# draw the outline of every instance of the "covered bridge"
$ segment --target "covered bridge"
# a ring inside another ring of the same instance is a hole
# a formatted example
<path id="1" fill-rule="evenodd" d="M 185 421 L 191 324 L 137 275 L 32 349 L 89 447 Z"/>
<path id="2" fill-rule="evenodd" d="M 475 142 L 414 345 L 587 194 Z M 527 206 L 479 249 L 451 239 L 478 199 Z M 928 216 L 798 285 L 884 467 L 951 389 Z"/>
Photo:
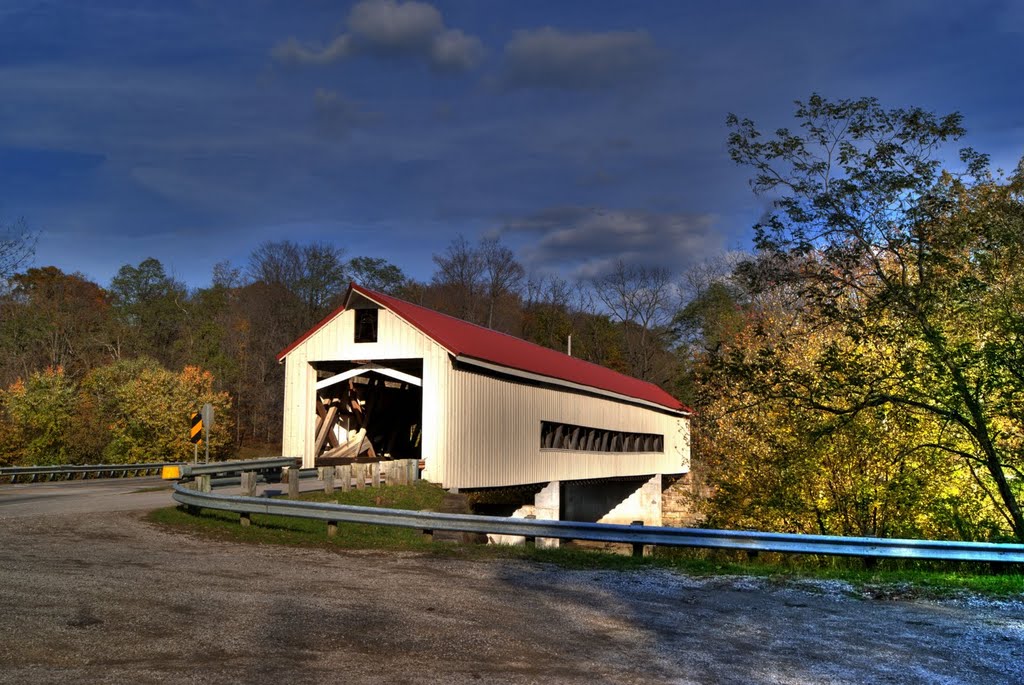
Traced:
<path id="1" fill-rule="evenodd" d="M 631 504 L 614 516 L 613 510 L 628 499 L 646 498 L 641 518 L 649 523 L 660 523 L 661 476 L 689 471 L 689 410 L 659 387 L 612 370 L 352 284 L 342 306 L 282 351 L 277 359 L 286 363 L 283 455 L 301 457 L 304 467 L 393 458 L 422 459 L 424 479 L 461 490 L 530 485 L 544 486 L 537 500 L 537 518 L 569 518 L 581 520 L 617 520 L 639 516 Z M 608 503 L 604 514 L 592 511 L 598 499 Z M 655 488 L 658 514 L 653 513 Z"/>

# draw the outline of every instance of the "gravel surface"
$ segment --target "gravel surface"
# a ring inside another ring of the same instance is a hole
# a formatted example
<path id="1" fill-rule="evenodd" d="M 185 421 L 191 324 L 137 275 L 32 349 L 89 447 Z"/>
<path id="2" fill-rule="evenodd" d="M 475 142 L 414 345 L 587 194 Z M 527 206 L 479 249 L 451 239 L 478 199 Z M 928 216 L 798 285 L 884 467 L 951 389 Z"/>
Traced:
<path id="1" fill-rule="evenodd" d="M 426 683 L 978 683 L 1024 683 L 1024 603 L 990 601 L 974 597 L 938 602 L 861 600 L 844 583 L 792 583 L 782 586 L 744 577 L 690 578 L 663 571 L 625 572 L 572 571 L 520 562 L 443 560 L 413 554 L 337 552 L 209 541 L 151 526 L 139 512 L 11 517 L 0 509 L 0 683 Z"/>

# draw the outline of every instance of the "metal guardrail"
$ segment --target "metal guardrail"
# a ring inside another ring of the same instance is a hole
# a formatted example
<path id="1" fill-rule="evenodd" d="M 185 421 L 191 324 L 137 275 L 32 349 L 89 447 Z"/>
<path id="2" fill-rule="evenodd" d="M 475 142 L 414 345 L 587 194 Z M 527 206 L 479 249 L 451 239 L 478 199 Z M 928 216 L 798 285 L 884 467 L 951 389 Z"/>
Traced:
<path id="1" fill-rule="evenodd" d="M 241 475 L 228 476 L 211 478 L 210 485 L 214 488 L 218 487 L 237 486 L 242 484 L 242 480 Z M 299 480 L 315 479 L 319 479 L 320 475 L 317 468 L 311 468 L 307 469 L 289 469 L 289 478 L 297 475 Z M 278 479 L 270 474 L 257 473 L 256 479 L 256 483 L 272 484 L 278 482 Z"/>
<path id="2" fill-rule="evenodd" d="M 83 480 L 91 476 L 98 478 L 106 474 L 110 477 L 134 475 L 134 476 L 154 474 L 159 473 L 165 466 L 179 466 L 181 463 L 161 463 L 121 464 L 69 465 L 54 465 L 19 467 L 0 467 L 0 478 L 9 477 L 12 483 L 23 477 L 29 478 L 33 482 L 43 478 L 47 480 L 69 480 L 81 475 Z"/>
<path id="3" fill-rule="evenodd" d="M 242 497 L 200 492 L 189 489 L 179 483 L 174 485 L 173 498 L 179 503 L 195 507 L 236 512 L 240 514 L 267 514 L 327 521 L 330 525 L 344 522 L 403 527 L 431 531 L 449 531 L 628 544 L 689 547 L 920 560 L 1024 563 L 1024 544 L 1010 544 L 830 536 L 662 527 L 647 527 L 579 522 L 535 520 L 401 510 L 253 497 Z"/>
<path id="4" fill-rule="evenodd" d="M 165 479 L 185 480 L 204 475 L 233 474 L 239 474 L 243 472 L 251 472 L 262 473 L 276 471 L 280 471 L 284 468 L 293 468 L 298 467 L 300 462 L 299 458 L 276 457 L 272 458 L 195 464 L 188 463 L 172 465 L 162 473 Z"/>
<path id="5" fill-rule="evenodd" d="M 238 474 L 249 471 L 264 474 L 279 472 L 285 467 L 292 468 L 298 466 L 299 460 L 294 458 L 274 457 L 276 458 L 193 464 L 182 462 L 165 462 L 132 464 L 50 465 L 19 467 L 0 467 L 0 478 L 9 477 L 12 483 L 21 478 L 29 479 L 32 483 L 41 479 L 50 480 L 69 480 L 80 476 L 84 479 L 91 477 L 97 478 L 119 476 L 161 474 L 170 479 L 188 479 L 203 475 L 215 475 Z M 300 474 L 301 477 L 311 477 L 307 474 Z"/>

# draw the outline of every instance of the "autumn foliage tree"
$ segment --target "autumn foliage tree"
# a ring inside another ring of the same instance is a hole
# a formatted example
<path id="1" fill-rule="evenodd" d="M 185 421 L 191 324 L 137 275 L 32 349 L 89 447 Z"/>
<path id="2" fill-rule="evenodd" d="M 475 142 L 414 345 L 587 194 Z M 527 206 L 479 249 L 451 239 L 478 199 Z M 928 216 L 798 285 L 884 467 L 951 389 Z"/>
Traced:
<path id="1" fill-rule="evenodd" d="M 708 331 L 709 343 L 698 355 L 698 376 L 695 394 L 700 401 L 695 434 L 700 476 L 713 486 L 713 496 L 701 504 L 710 526 L 840 535 L 986 539 L 999 534 L 999 514 L 958 457 L 929 445 L 942 430 L 942 423 L 934 417 L 896 405 L 875 406 L 853 414 L 839 415 L 794 401 L 764 377 L 752 379 L 766 363 L 791 375 L 816 373 L 818 358 L 829 349 L 857 355 L 867 363 L 886 364 L 892 350 L 848 339 L 840 329 L 811 324 L 789 306 L 785 289 L 772 295 L 762 292 L 759 298 L 737 308 L 742 324 L 731 316 L 722 317 L 732 325 L 726 334 L 716 327 Z M 706 294 L 713 300 L 720 298 L 722 289 L 709 288 Z M 854 385 L 854 379 L 836 377 L 832 383 Z"/>
<path id="2" fill-rule="evenodd" d="M 73 463 L 133 463 L 188 460 L 192 458 L 192 445 L 189 440 L 190 416 L 208 401 L 214 406 L 217 420 L 210 438 L 211 457 L 223 457 L 231 442 L 230 402 L 227 393 L 214 391 L 212 374 L 196 367 L 186 367 L 180 372 L 169 371 L 151 359 L 120 360 L 93 369 L 78 383 L 58 367 L 32 373 L 25 381 L 17 381 L 0 393 L 0 457 L 4 462 L 25 465 Z"/>
<path id="3" fill-rule="evenodd" d="M 75 461 L 76 455 L 73 434 L 73 425 L 76 409 L 76 388 L 74 382 L 65 374 L 63 369 L 50 367 L 33 373 L 24 381 L 18 380 L 5 390 L 0 390 L 0 463 L 21 464 L 63 464 Z"/>
<path id="4" fill-rule="evenodd" d="M 84 460 L 102 463 L 132 463 L 191 460 L 193 449 L 188 437 L 191 415 L 207 402 L 213 405 L 216 418 L 209 445 L 211 457 L 220 457 L 231 441 L 230 401 L 227 393 L 214 391 L 212 374 L 196 367 L 187 366 L 179 372 L 168 371 L 152 359 L 139 358 L 132 360 L 123 360 L 93 370 L 81 383 L 77 415 L 77 430 Z"/>
<path id="5" fill-rule="evenodd" d="M 111 311 L 108 295 L 103 289 L 80 274 L 67 274 L 54 266 L 31 268 L 10 278 L 11 288 L 6 298 L 0 300 L 0 352 L 3 356 L 0 366 L 0 383 L 9 383 L 18 377 L 24 378 L 34 372 L 49 368 L 60 368 L 72 378 L 78 378 L 90 368 L 109 359 L 109 341 L 112 328 Z"/>
<path id="6" fill-rule="evenodd" d="M 786 287 L 788 307 L 809 330 L 826 329 L 834 336 L 811 353 L 806 364 L 789 366 L 771 344 L 761 341 L 753 351 L 737 352 L 724 360 L 758 397 L 784 399 L 796 407 L 854 421 L 885 411 L 935 424 L 933 430 L 913 434 L 914 447 L 938 451 L 956 458 L 986 495 L 1008 531 L 1024 541 L 1024 514 L 1021 509 L 1024 430 L 1021 400 L 1024 381 L 1020 336 L 1024 330 L 1024 166 L 1006 178 L 990 174 L 985 157 L 967 148 L 961 152 L 963 168 L 956 174 L 941 171 L 939 154 L 965 133 L 959 114 L 940 117 L 920 109 L 884 109 L 872 98 L 831 102 L 815 95 L 795 109 L 800 132 L 781 129 L 767 138 L 749 121 L 730 115 L 732 159 L 754 170 L 753 190 L 773 198 L 773 210 L 755 227 L 759 256 L 740 270 L 754 289 Z"/>

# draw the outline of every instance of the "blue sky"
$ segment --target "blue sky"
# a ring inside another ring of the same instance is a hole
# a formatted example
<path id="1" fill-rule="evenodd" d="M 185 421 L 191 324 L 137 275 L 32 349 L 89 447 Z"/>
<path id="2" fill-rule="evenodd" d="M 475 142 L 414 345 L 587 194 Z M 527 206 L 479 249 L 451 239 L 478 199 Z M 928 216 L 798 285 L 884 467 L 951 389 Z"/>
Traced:
<path id="1" fill-rule="evenodd" d="M 330 241 L 357 255 L 386 257 L 417 278 L 429 278 L 432 257 L 460 232 L 470 238 L 498 231 L 533 273 L 584 276 L 599 273 L 617 258 L 681 269 L 726 250 L 749 248 L 750 228 L 763 206 L 726 154 L 724 116 L 732 111 L 770 129 L 789 123 L 793 100 L 816 91 L 829 98 L 876 96 L 886 105 L 963 112 L 971 144 L 1011 168 L 1024 151 L 1024 1 L 985 2 L 556 2 L 455 0 L 449 2 L 213 0 L 143 2 L 2 0 L 0 15 L 0 222 L 22 219 L 41 234 L 35 263 L 81 272 L 105 285 L 120 265 L 158 257 L 175 276 L 196 287 L 208 283 L 213 263 L 227 259 L 242 266 L 253 247 L 266 240 Z"/>

